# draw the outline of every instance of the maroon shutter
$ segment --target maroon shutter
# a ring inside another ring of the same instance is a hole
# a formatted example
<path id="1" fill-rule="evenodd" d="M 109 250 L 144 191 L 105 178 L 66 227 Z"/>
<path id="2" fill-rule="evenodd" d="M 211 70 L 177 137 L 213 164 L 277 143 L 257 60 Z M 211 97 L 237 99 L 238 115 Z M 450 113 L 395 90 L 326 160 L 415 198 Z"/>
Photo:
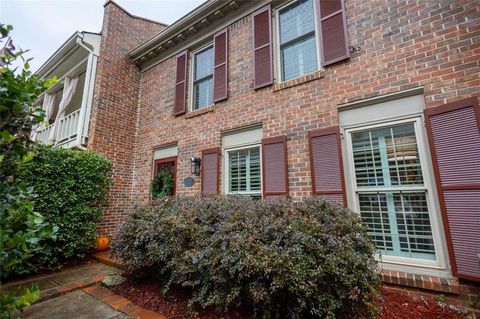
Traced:
<path id="1" fill-rule="evenodd" d="M 310 161 L 312 180 L 312 186 L 313 194 L 321 196 L 328 200 L 340 203 L 346 206 L 346 198 L 343 169 L 339 127 L 335 126 L 316 130 L 309 132 Z"/>
<path id="2" fill-rule="evenodd" d="M 211 148 L 202 151 L 201 172 L 201 181 L 202 179 L 201 188 L 202 194 L 206 195 L 219 193 L 219 174 L 220 152 L 219 148 Z"/>
<path id="3" fill-rule="evenodd" d="M 271 9 L 270 5 L 267 5 L 252 14 L 253 28 L 254 58 L 254 88 L 257 89 L 269 85 L 273 83 L 272 59 L 271 32 Z"/>
<path id="4" fill-rule="evenodd" d="M 262 140 L 262 166 L 263 176 L 262 183 L 264 196 L 281 195 L 288 196 L 288 175 L 287 152 L 287 140 L 286 136 L 278 136 L 280 137 L 267 138 Z"/>
<path id="5" fill-rule="evenodd" d="M 227 99 L 228 95 L 228 39 L 228 30 L 227 28 L 219 32 L 214 35 L 214 77 L 213 79 L 214 85 L 213 102 L 218 102 Z"/>
<path id="6" fill-rule="evenodd" d="M 477 98 L 468 99 L 425 110 L 425 117 L 440 203 L 453 274 L 458 277 L 473 280 L 480 281 L 480 110 Z"/>
<path id="7" fill-rule="evenodd" d="M 187 51 L 184 51 L 176 56 L 176 69 L 175 94 L 174 115 L 179 115 L 184 114 L 186 110 L 185 106 L 186 102 L 186 88 L 187 66 L 187 59 L 188 61 Z"/>
<path id="8" fill-rule="evenodd" d="M 319 0 L 319 24 L 321 48 L 322 52 L 321 60 L 323 67 L 349 58 L 350 57 L 346 19 L 344 0 Z"/>

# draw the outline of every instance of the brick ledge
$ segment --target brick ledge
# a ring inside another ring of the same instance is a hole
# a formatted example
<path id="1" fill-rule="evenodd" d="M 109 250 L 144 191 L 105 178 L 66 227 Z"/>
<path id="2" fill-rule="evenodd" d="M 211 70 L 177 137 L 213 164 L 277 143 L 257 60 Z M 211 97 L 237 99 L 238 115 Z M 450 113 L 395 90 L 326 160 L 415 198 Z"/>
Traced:
<path id="1" fill-rule="evenodd" d="M 78 280 L 65 285 L 63 285 L 47 289 L 41 290 L 40 300 L 37 302 L 42 302 L 74 291 L 87 288 L 99 282 L 103 281 L 105 275 L 97 275 L 90 278 L 83 280 Z"/>
<path id="2" fill-rule="evenodd" d="M 316 72 L 305 75 L 298 78 L 293 79 L 283 82 L 279 83 L 275 83 L 273 86 L 273 92 L 279 91 L 288 88 L 296 86 L 305 83 L 318 79 L 323 78 L 324 76 L 324 72 L 325 71 L 321 70 Z"/>
<path id="3" fill-rule="evenodd" d="M 379 273 L 381 278 L 384 283 L 407 287 L 410 287 L 434 291 L 444 293 L 456 294 L 460 294 L 460 285 L 458 279 L 454 278 L 446 278 L 423 275 L 412 274 L 403 272 L 385 270 Z"/>
<path id="4" fill-rule="evenodd" d="M 167 319 L 167 317 L 160 313 L 155 312 L 144 308 L 135 304 L 128 299 L 114 293 L 108 289 L 103 287 L 99 285 L 93 285 L 82 290 L 87 293 L 91 296 L 100 301 L 108 305 L 114 309 L 118 311 L 126 314 L 134 318 L 139 319 Z"/>
<path id="5" fill-rule="evenodd" d="M 211 112 L 213 112 L 215 109 L 215 105 L 211 105 L 206 107 L 192 111 L 187 113 L 185 116 L 186 119 L 194 117 Z"/>

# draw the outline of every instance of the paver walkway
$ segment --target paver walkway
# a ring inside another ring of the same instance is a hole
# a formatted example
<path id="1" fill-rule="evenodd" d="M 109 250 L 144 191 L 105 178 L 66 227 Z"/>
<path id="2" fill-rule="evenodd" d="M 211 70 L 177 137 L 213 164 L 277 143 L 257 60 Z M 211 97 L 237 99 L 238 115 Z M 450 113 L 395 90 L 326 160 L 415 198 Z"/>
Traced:
<path id="1" fill-rule="evenodd" d="M 44 300 L 59 296 L 65 293 L 81 289 L 92 285 L 103 280 L 106 275 L 121 272 L 119 269 L 111 266 L 96 262 L 89 262 L 89 263 L 54 273 L 36 277 L 32 279 L 8 283 L 1 288 L 5 290 L 12 290 L 26 288 L 30 288 L 34 284 L 38 285 L 41 291 L 41 300 Z"/>
<path id="2" fill-rule="evenodd" d="M 92 261 L 87 264 L 50 274 L 37 277 L 32 279 L 8 283 L 1 288 L 5 290 L 14 290 L 18 288 L 29 288 L 34 284 L 38 285 L 41 291 L 41 299 L 17 317 L 24 319 L 126 319 L 166 319 L 163 315 L 154 312 L 135 305 L 128 300 L 115 294 L 108 289 L 103 287 L 99 283 L 108 275 L 121 273 L 122 271 L 115 267 Z"/>

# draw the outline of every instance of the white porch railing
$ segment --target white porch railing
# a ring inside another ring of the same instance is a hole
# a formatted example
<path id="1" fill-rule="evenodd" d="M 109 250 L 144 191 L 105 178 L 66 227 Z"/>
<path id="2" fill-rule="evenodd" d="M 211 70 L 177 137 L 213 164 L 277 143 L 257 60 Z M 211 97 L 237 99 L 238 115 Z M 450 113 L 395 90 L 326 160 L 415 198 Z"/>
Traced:
<path id="1" fill-rule="evenodd" d="M 77 136 L 77 132 L 80 115 L 80 109 L 60 119 L 58 123 L 54 123 L 46 127 L 42 128 L 37 131 L 36 140 L 45 144 L 52 144 L 52 142 L 56 144 L 60 144 L 68 142 L 76 138 Z M 54 125 L 58 125 L 56 137 L 54 141 L 49 140 L 50 135 L 52 130 L 54 129 Z"/>
<path id="2" fill-rule="evenodd" d="M 53 124 L 50 124 L 50 125 L 46 127 L 38 128 L 37 131 L 36 135 L 35 140 L 41 142 L 45 144 L 49 144 L 49 139 L 50 133 L 53 128 Z"/>
<path id="3" fill-rule="evenodd" d="M 80 115 L 80 109 L 60 119 L 60 121 L 57 134 L 57 143 L 59 143 L 73 139 L 76 137 L 77 133 L 78 124 Z"/>

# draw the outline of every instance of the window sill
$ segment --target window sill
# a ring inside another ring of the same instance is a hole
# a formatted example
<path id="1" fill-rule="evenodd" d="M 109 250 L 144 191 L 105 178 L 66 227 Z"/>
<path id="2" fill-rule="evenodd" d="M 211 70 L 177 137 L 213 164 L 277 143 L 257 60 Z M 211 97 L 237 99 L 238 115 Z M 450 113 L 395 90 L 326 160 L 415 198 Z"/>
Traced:
<path id="1" fill-rule="evenodd" d="M 275 83 L 273 87 L 273 92 L 274 92 L 289 88 L 305 83 L 319 79 L 324 77 L 324 70 L 320 70 L 313 73 L 312 73 L 293 79 L 283 82 L 279 83 Z"/>
<path id="2" fill-rule="evenodd" d="M 460 294 L 460 288 L 458 279 L 452 278 L 446 278 L 433 276 L 423 275 L 414 274 L 396 271 L 385 270 L 380 272 L 381 279 L 384 283 L 403 286 L 423 289 L 430 290 L 442 293 Z"/>
<path id="3" fill-rule="evenodd" d="M 212 105 L 199 109 L 189 112 L 185 115 L 185 118 L 191 118 L 214 111 L 215 109 L 215 105 L 212 104 Z"/>

